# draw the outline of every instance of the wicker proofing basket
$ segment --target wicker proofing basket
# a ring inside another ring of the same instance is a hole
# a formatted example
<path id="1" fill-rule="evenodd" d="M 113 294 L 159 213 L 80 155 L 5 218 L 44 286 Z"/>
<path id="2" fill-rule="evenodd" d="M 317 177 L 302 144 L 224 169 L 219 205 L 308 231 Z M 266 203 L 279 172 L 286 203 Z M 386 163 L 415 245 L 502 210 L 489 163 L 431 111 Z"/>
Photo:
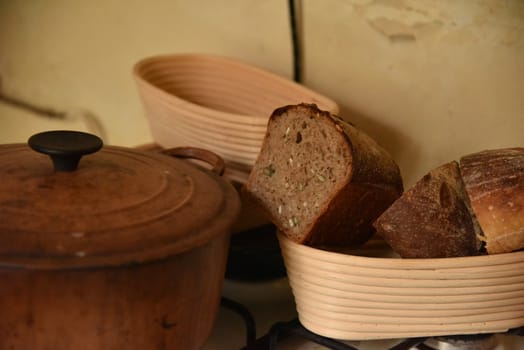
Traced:
<path id="1" fill-rule="evenodd" d="M 336 113 L 340 111 L 334 101 L 290 80 L 251 65 L 229 58 L 200 54 L 179 54 L 175 55 L 156 56 L 144 59 L 137 63 L 134 68 L 135 81 L 147 115 L 154 141 L 164 148 L 189 145 L 208 149 L 222 156 L 226 161 L 250 166 L 254 163 L 259 152 L 266 129 L 268 118 L 275 109 L 284 105 L 302 103 L 315 103 L 321 109 Z"/>
<path id="2" fill-rule="evenodd" d="M 384 242 L 374 239 L 358 252 L 339 253 L 317 249 L 295 243 L 279 233 L 279 240 L 301 323 L 314 333 L 333 338 L 349 340 L 377 339 L 502 332 L 524 325 L 524 251 L 506 254 L 440 259 L 405 259 L 395 258 Z"/>

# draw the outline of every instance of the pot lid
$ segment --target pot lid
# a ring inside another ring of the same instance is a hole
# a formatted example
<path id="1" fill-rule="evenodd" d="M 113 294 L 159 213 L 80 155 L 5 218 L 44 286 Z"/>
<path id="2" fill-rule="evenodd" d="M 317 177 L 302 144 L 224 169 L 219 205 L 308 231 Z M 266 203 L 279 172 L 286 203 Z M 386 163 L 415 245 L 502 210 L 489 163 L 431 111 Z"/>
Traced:
<path id="1" fill-rule="evenodd" d="M 227 234 L 240 210 L 240 203 L 236 189 L 215 173 L 223 171 L 220 158 L 210 152 L 192 148 L 171 149 L 171 154 L 201 159 L 214 164 L 213 170 L 205 169 L 190 162 L 163 154 L 111 146 L 102 147 L 102 142 L 96 136 L 78 132 L 58 131 L 38 134 L 30 138 L 29 144 L 0 145 L 0 265 L 49 269 L 120 265 L 136 263 L 165 258 L 206 243 L 218 236 Z"/>

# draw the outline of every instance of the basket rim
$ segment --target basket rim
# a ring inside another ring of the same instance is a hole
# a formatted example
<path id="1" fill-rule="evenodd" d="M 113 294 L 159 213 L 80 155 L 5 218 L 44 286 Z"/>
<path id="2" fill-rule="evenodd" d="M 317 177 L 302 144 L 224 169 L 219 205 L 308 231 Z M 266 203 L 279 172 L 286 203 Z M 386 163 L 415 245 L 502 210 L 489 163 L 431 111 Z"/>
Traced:
<path id="1" fill-rule="evenodd" d="M 277 237 L 280 243 L 281 249 L 315 260 L 327 263 L 356 267 L 357 266 L 361 267 L 380 268 L 390 270 L 394 269 L 409 270 L 463 269 L 472 268 L 476 268 L 486 266 L 509 265 L 520 262 L 524 262 L 524 251 L 487 255 L 444 258 L 393 258 L 360 256 L 330 251 L 312 247 L 297 243 L 293 241 L 279 231 Z"/>
<path id="2" fill-rule="evenodd" d="M 144 84 L 166 98 L 177 100 L 177 103 L 183 103 L 193 110 L 206 114 L 211 113 L 217 115 L 239 117 L 237 116 L 255 117 L 251 115 L 226 112 L 203 106 L 179 97 L 164 90 L 145 79 L 142 74 L 144 70 L 153 65 L 169 62 L 175 63 L 179 61 L 183 62 L 189 60 L 215 63 L 223 67 L 226 65 L 232 68 L 240 69 L 250 74 L 255 78 L 276 81 L 304 94 L 309 95 L 316 100 L 332 113 L 337 114 L 340 112 L 338 104 L 332 99 L 302 84 L 293 81 L 284 77 L 238 59 L 215 54 L 193 53 L 177 53 L 173 54 L 164 54 L 152 55 L 141 59 L 135 63 L 132 69 L 133 75 L 139 84 Z"/>

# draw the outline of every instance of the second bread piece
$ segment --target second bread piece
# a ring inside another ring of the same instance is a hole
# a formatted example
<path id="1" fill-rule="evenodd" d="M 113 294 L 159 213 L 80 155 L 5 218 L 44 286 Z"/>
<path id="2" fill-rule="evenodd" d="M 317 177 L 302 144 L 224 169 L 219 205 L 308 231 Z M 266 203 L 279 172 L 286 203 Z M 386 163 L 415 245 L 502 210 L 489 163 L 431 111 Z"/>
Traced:
<path id="1" fill-rule="evenodd" d="M 460 175 L 458 162 L 454 161 L 445 164 L 431 171 L 422 178 L 378 218 L 374 224 L 378 232 L 402 258 L 440 258 L 477 255 L 479 246 L 477 236 L 481 234 L 478 224 L 474 218 L 467 194 Z"/>
<path id="2" fill-rule="evenodd" d="M 319 109 L 314 105 L 300 104 L 277 109 L 270 118 L 266 135 L 259 155 L 244 189 L 266 210 L 274 224 L 292 240 L 313 246 L 332 245 L 354 246 L 366 242 L 374 231 L 371 224 L 403 191 L 403 187 L 399 169 L 388 153 L 366 134 L 339 118 Z"/>

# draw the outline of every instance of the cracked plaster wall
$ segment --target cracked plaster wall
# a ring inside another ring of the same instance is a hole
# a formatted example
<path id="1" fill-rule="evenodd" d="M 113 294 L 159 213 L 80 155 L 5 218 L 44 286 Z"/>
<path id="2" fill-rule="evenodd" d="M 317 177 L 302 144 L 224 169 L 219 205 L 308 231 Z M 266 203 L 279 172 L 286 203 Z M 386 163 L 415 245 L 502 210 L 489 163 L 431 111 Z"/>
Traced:
<path id="1" fill-rule="evenodd" d="M 340 104 L 343 117 L 352 121 L 374 137 L 390 151 L 400 165 L 408 186 L 430 169 L 466 153 L 488 148 L 524 145 L 524 2 L 517 0 L 396 0 L 302 0 L 300 8 L 304 62 L 304 84 L 334 99 Z M 86 114 L 98 117 L 104 127 L 106 142 L 131 147 L 151 141 L 147 125 L 130 73 L 134 62 L 147 55 L 170 52 L 208 52 L 239 58 L 290 78 L 292 73 L 290 41 L 286 2 L 280 0 L 178 1 L 78 1 L 51 0 L 43 2 L 0 1 L 0 73 L 4 89 L 39 104 L 69 111 L 71 118 L 65 121 L 46 120 L 0 103 L 0 142 L 23 142 L 29 134 L 40 130 L 61 127 L 92 129 Z"/>

